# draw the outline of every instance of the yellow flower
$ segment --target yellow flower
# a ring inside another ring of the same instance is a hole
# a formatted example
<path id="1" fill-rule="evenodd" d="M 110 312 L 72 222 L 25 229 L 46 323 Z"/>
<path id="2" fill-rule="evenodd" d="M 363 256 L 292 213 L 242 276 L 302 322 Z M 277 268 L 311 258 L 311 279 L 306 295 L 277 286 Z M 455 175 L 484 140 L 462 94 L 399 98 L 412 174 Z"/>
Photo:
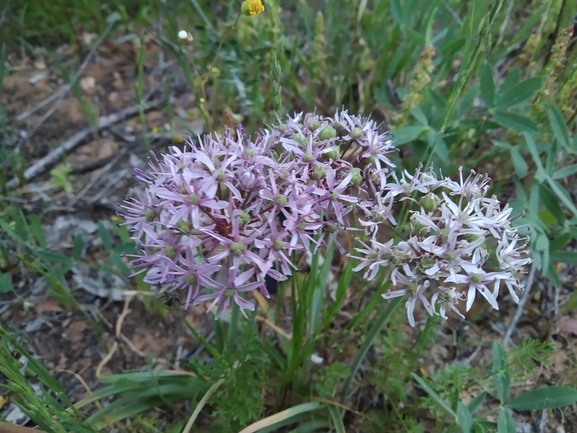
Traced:
<path id="1" fill-rule="evenodd" d="M 243 15 L 252 16 L 257 15 L 261 13 L 265 10 L 264 6 L 261 0 L 244 0 L 241 5 L 241 12 Z"/>

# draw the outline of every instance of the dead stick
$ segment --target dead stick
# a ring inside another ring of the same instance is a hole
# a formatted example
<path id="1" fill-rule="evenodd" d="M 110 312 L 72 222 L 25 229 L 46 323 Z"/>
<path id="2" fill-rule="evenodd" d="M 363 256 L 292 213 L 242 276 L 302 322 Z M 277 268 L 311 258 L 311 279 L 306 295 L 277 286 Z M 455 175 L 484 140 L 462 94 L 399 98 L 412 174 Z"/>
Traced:
<path id="1" fill-rule="evenodd" d="M 94 131 L 94 127 L 88 127 L 73 135 L 60 146 L 50 152 L 30 167 L 24 173 L 24 179 L 28 181 L 46 171 L 51 166 L 58 162 L 63 155 L 73 150 L 87 137 Z M 139 109 L 138 104 L 108 116 L 104 116 L 99 118 L 96 128 L 98 130 L 108 127 L 138 113 Z M 159 100 L 152 101 L 143 105 L 143 110 L 147 110 L 159 105 L 162 101 L 160 98 Z M 8 188 L 13 188 L 19 185 L 20 181 L 17 177 L 7 183 Z"/>
<path id="2" fill-rule="evenodd" d="M 90 60 L 104 39 L 108 34 L 114 25 L 114 21 L 112 21 L 101 36 L 97 40 L 94 44 L 70 82 L 62 88 L 42 101 L 34 107 L 22 113 L 16 117 L 16 121 L 21 121 L 43 107 L 55 100 L 61 97 L 64 97 L 67 92 L 70 91 L 88 64 Z"/>

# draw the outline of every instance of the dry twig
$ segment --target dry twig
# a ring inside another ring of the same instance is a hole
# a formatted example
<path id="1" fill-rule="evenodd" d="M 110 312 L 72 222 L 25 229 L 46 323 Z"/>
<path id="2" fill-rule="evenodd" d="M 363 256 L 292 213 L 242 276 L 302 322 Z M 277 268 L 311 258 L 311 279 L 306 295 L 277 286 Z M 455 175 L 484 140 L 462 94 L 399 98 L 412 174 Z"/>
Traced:
<path id="1" fill-rule="evenodd" d="M 24 173 L 24 179 L 28 181 L 45 172 L 50 167 L 56 163 L 61 159 L 62 155 L 73 150 L 95 130 L 91 127 L 87 127 L 72 136 L 60 146 L 49 153 L 27 169 Z M 138 113 L 140 107 L 136 105 L 122 110 L 116 113 L 106 116 L 100 117 L 96 126 L 96 130 L 106 128 Z M 148 110 L 159 105 L 163 100 L 158 99 L 144 104 L 143 110 Z M 20 181 L 17 177 L 7 183 L 8 188 L 13 188 L 19 185 Z"/>

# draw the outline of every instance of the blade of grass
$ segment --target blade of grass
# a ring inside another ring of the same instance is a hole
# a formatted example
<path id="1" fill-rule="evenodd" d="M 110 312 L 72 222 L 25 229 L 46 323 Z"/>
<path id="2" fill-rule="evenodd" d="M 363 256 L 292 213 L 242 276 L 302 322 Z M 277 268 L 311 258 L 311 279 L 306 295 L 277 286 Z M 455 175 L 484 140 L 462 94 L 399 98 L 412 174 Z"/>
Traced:
<path id="1" fill-rule="evenodd" d="M 349 389 L 353 379 L 369 349 L 372 345 L 374 340 L 381 330 L 392 314 L 405 298 L 399 297 L 389 301 L 385 309 L 380 314 L 367 334 L 352 363 L 350 376 L 346 379 L 341 394 L 340 402 L 344 404 L 348 397 Z"/>

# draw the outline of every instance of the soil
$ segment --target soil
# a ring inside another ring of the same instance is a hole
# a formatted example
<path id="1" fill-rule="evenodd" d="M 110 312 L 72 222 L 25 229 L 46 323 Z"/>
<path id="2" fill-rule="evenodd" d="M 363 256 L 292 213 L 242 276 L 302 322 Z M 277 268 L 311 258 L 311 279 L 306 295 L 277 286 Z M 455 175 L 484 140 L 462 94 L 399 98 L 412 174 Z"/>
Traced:
<path id="1" fill-rule="evenodd" d="M 21 336 L 27 347 L 62 383 L 71 400 L 76 401 L 87 395 L 83 386 L 71 372 L 81 376 L 91 390 L 98 388 L 97 369 L 102 375 L 149 369 L 151 359 L 156 359 L 155 365 L 178 370 L 180 361 L 198 353 L 200 345 L 179 319 L 169 312 L 149 312 L 140 299 L 134 298 L 129 302 L 96 295 L 69 278 L 73 294 L 84 310 L 67 311 L 52 298 L 46 286 L 22 273 L 14 273 L 15 292 L 0 297 L 0 323 Z M 101 220 L 114 221 L 118 204 L 126 197 L 134 183 L 131 174 L 133 167 L 143 167 L 148 150 L 142 132 L 148 135 L 151 150 L 161 150 L 189 131 L 202 132 L 204 123 L 190 114 L 196 100 L 175 68 L 158 62 L 158 53 L 152 45 L 145 66 L 145 94 L 170 103 L 174 118 L 167 118 L 164 101 L 145 113 L 146 130 L 142 131 L 138 115 L 93 132 L 59 161 L 70 164 L 72 192 L 67 193 L 51 182 L 49 172 L 54 166 L 46 166 L 41 175 L 32 179 L 17 191 L 22 200 L 14 203 L 26 212 L 39 214 L 43 225 L 50 230 L 60 216 L 78 221 L 78 226 Z M 138 77 L 131 43 L 119 46 L 104 42 L 97 49 L 80 76 L 78 90 L 87 105 L 70 92 L 22 119 L 22 115 L 64 87 L 64 81 L 57 67 L 49 62 L 39 50 L 36 56 L 22 58 L 12 55 L 7 59 L 12 68 L 5 77 L 0 102 L 8 118 L 10 147 L 19 149 L 27 168 L 82 129 L 90 126 L 86 113 L 90 110 L 98 117 L 114 114 L 136 103 L 134 86 Z M 562 268 L 563 286 L 557 290 L 544 281 L 536 280 L 524 315 L 514 335 L 514 341 L 519 342 L 529 337 L 554 341 L 556 349 L 550 364 L 541 368 L 538 377 L 527 378 L 527 387 L 517 386 L 514 393 L 541 384 L 574 383 L 577 379 L 576 358 L 577 318 L 575 312 L 561 313 L 560 308 L 575 289 L 575 268 Z M 489 360 L 491 340 L 500 340 L 516 308 L 510 300 L 497 312 L 490 312 L 479 306 L 476 313 L 480 320 L 463 322 L 454 318 L 445 323 L 429 359 L 422 359 L 421 371 L 428 374 L 449 362 L 461 360 L 472 364 Z M 574 406 L 561 411 L 549 411 L 523 417 L 530 431 L 557 432 L 577 432 L 577 417 Z M 202 308 L 187 311 L 187 320 L 206 337 L 212 330 Z M 102 245 L 94 235 L 87 251 L 90 260 L 97 261 L 103 254 Z M 66 255 L 72 248 L 69 234 L 64 232 L 61 237 L 52 240 Z M 0 409 L 5 417 L 14 410 L 8 401 Z M 74 54 L 64 48 L 58 53 L 63 59 L 72 58 Z M 407 326 L 407 338 L 413 338 L 416 331 Z M 121 318 L 121 334 L 114 329 Z M 49 110 L 54 110 L 45 120 L 41 120 Z M 25 424 L 26 417 L 13 421 Z M 168 123 L 176 127 L 170 134 Z M 86 311 L 99 326 L 87 318 Z M 119 348 L 112 353 L 115 343 Z"/>

